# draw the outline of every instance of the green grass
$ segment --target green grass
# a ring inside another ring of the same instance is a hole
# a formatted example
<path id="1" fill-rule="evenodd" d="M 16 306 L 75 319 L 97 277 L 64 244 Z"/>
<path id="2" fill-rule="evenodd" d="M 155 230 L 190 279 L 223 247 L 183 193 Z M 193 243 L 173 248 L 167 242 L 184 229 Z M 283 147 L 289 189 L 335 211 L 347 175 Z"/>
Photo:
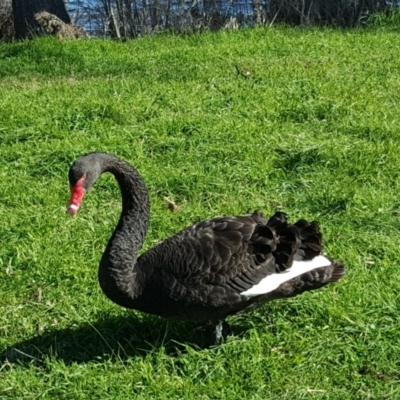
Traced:
<path id="1" fill-rule="evenodd" d="M 400 397 L 400 219 L 400 134 L 399 115 L 400 93 L 400 44 L 397 31 L 383 28 L 360 31 L 313 30 L 277 28 L 178 37 L 163 35 L 122 43 L 95 41 L 58 42 L 46 39 L 0 46 L 0 399 L 34 399 L 394 399 Z M 251 314 L 230 319 L 235 335 L 228 338 L 219 348 L 200 348 L 207 327 L 173 323 L 120 308 L 105 299 L 97 283 L 97 263 L 118 217 L 120 205 L 118 188 L 111 176 L 103 176 L 87 196 L 76 219 L 64 214 L 69 194 L 67 175 L 70 164 L 79 156 L 93 150 L 110 152 L 135 164 L 150 189 L 152 207 L 151 226 L 143 250 L 187 225 L 212 216 L 244 213 L 258 208 L 267 214 L 284 209 L 292 218 L 318 219 L 323 230 L 327 254 L 346 263 L 348 274 L 340 283 L 293 299 L 271 302 Z M 167 195 L 183 208 L 172 214 L 162 200 Z M 251 71 L 249 79 L 237 74 L 236 65 L 244 73 Z"/>

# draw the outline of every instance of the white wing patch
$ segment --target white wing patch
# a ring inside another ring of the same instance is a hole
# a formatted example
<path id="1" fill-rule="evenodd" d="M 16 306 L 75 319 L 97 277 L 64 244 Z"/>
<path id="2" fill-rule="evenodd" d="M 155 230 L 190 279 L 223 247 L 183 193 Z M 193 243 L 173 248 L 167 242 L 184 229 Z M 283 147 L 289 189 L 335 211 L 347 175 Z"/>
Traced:
<path id="1" fill-rule="evenodd" d="M 330 266 L 332 263 L 330 260 L 323 256 L 318 256 L 313 259 L 308 261 L 294 261 L 292 267 L 287 271 L 270 275 L 261 280 L 258 284 L 245 291 L 241 293 L 241 295 L 249 297 L 257 296 L 268 293 L 276 289 L 283 283 L 287 281 L 303 274 L 310 271 L 318 268 Z"/>

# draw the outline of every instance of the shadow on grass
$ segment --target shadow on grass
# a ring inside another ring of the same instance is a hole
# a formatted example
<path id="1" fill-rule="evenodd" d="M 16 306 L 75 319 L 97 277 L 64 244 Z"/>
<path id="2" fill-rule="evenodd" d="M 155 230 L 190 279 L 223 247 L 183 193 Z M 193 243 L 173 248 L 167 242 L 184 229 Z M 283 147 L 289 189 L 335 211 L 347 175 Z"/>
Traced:
<path id="1" fill-rule="evenodd" d="M 28 366 L 33 365 L 39 366 L 45 365 L 48 360 L 62 360 L 65 364 L 78 363 L 85 363 L 91 361 L 101 361 L 105 359 L 124 360 L 133 357 L 144 357 L 158 349 L 163 347 L 166 354 L 173 357 L 187 351 L 188 346 L 198 350 L 208 348 L 213 345 L 214 335 L 214 325 L 198 325 L 176 321 L 168 321 L 160 318 L 149 316 L 141 316 L 141 319 L 134 315 L 110 318 L 78 326 L 51 331 L 14 344 L 0 353 L 0 364 L 8 363 Z M 237 335 L 245 330 L 240 326 L 235 326 L 228 332 Z"/>

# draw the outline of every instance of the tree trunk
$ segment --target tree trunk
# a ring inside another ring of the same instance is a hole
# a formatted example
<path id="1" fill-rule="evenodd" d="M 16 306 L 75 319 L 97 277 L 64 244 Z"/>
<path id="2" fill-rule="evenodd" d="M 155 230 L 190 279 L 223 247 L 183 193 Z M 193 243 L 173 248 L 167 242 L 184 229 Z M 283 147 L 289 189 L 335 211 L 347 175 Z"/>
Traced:
<path id="1" fill-rule="evenodd" d="M 39 30 L 39 26 L 34 17 L 35 14 L 42 11 L 47 11 L 47 12 L 55 15 L 67 24 L 71 23 L 71 20 L 68 14 L 63 0 L 12 0 L 13 13 L 14 17 L 15 37 L 17 39 L 21 39 L 29 37 L 34 33 L 37 34 Z"/>

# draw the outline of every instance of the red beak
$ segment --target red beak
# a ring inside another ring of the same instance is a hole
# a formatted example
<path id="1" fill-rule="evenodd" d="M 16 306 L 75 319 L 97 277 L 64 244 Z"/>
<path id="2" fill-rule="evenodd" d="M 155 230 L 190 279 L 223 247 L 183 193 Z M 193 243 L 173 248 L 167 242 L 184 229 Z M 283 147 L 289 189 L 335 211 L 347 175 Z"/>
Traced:
<path id="1" fill-rule="evenodd" d="M 67 211 L 70 215 L 75 215 L 78 211 L 82 202 L 85 193 L 85 189 L 83 187 L 83 182 L 86 177 L 86 175 L 84 175 L 76 182 L 75 186 L 71 186 L 70 189 L 71 194 L 70 201 L 68 206 Z"/>

